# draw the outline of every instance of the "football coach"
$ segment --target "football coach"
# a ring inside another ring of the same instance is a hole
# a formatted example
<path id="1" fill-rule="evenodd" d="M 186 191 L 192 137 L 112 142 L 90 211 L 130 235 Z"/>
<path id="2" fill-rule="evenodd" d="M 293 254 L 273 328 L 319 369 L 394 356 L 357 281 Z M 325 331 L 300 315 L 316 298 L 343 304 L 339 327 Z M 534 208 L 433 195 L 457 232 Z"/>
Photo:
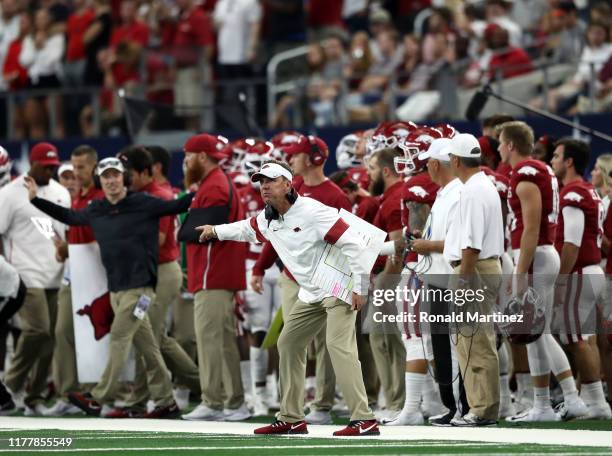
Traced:
<path id="1" fill-rule="evenodd" d="M 201 230 L 200 241 L 213 239 L 252 242 L 270 241 L 283 263 L 295 278 L 300 287 L 298 298 L 287 319 L 279 339 L 281 406 L 277 420 L 270 425 L 255 430 L 255 434 L 303 434 L 308 432 L 304 416 L 304 384 L 307 347 L 326 322 L 326 344 L 338 382 L 351 412 L 351 421 L 345 429 L 335 432 L 335 436 L 359 436 L 380 434 L 372 412 L 369 408 L 357 352 L 355 326 L 356 314 L 366 302 L 369 272 L 359 265 L 363 244 L 339 215 L 337 210 L 308 197 L 298 196 L 291 184 L 293 175 L 287 163 L 271 160 L 264 163 L 259 171 L 252 176 L 252 182 L 261 182 L 261 195 L 266 206 L 256 217 L 229 224 L 200 226 L 195 229 Z M 346 257 L 354 279 L 352 306 L 336 298 L 312 283 L 315 269 L 328 243 L 336 245 Z"/>

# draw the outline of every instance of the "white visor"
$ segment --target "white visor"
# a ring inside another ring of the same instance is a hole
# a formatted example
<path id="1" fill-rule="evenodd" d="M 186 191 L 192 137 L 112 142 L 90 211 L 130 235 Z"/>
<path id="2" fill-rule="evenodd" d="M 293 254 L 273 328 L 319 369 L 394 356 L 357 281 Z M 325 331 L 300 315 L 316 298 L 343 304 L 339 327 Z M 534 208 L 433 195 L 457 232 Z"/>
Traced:
<path id="1" fill-rule="evenodd" d="M 258 172 L 254 173 L 251 178 L 251 182 L 259 182 L 263 176 L 271 179 L 275 179 L 282 176 L 289 180 L 291 182 L 293 178 L 292 173 L 281 165 L 274 163 L 265 163 Z"/>
<path id="2" fill-rule="evenodd" d="M 59 167 L 58 172 L 58 176 L 61 176 L 64 172 L 69 171 L 74 172 L 74 168 L 72 164 L 70 163 L 64 163 Z"/>

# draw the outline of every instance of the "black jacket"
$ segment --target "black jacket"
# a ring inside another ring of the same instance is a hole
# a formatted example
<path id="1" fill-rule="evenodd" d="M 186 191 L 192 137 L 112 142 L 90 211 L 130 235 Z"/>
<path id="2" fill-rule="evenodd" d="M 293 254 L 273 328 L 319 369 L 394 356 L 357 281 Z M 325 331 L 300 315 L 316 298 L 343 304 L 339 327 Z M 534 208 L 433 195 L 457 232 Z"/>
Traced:
<path id="1" fill-rule="evenodd" d="M 33 205 L 53 218 L 68 225 L 91 225 L 100 248 L 102 261 L 107 273 L 109 290 L 113 292 L 147 286 L 156 287 L 159 250 L 159 218 L 166 215 L 179 214 L 188 211 L 194 192 L 176 200 L 165 201 L 140 192 L 129 192 L 126 197 L 113 206 L 106 198 L 92 201 L 87 208 L 80 210 L 70 210 L 40 198 L 35 198 L 31 201 Z"/>

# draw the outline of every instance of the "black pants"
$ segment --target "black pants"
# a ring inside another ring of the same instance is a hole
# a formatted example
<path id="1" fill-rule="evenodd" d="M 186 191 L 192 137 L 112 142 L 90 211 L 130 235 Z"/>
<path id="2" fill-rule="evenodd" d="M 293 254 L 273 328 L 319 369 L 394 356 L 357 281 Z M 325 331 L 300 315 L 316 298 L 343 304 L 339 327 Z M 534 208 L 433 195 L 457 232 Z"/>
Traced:
<path id="1" fill-rule="evenodd" d="M 20 281 L 18 293 L 15 298 L 10 298 L 2 308 L 0 311 L 0 327 L 5 326 L 8 321 L 20 308 L 23 304 L 26 293 L 26 287 L 23 281 Z M 0 406 L 10 401 L 11 397 L 4 384 L 0 380 Z M 4 353 L 3 358 L 4 360 Z"/>
<path id="2" fill-rule="evenodd" d="M 430 324 L 433 352 L 436 370 L 435 379 L 438 385 L 442 402 L 452 413 L 456 412 L 457 408 L 457 398 L 454 397 L 453 386 L 453 377 L 451 347 L 450 327 L 449 323 L 440 322 Z M 449 306 L 453 303 L 448 303 L 443 300 L 434 299 L 430 304 L 430 309 L 429 311 L 431 315 L 449 315 Z M 459 373 L 459 389 L 461 408 L 460 412 L 462 416 L 468 412 L 469 408 L 462 378 Z M 444 295 L 444 289 L 430 285 L 429 289 L 441 290 L 440 297 Z M 439 293 L 432 293 L 436 298 Z"/>

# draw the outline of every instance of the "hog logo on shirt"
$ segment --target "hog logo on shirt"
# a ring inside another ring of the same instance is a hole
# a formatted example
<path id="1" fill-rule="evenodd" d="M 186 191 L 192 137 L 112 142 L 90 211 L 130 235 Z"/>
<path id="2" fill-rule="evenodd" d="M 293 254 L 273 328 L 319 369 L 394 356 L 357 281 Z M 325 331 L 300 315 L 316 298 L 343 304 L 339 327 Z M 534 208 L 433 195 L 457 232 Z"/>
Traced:
<path id="1" fill-rule="evenodd" d="M 114 317 L 114 313 L 110 301 L 110 294 L 107 292 L 93 300 L 92 305 L 86 305 L 81 309 L 79 309 L 76 313 L 81 316 L 89 316 L 91 322 L 94 329 L 94 337 L 97 342 L 110 332 L 111 327 Z"/>

